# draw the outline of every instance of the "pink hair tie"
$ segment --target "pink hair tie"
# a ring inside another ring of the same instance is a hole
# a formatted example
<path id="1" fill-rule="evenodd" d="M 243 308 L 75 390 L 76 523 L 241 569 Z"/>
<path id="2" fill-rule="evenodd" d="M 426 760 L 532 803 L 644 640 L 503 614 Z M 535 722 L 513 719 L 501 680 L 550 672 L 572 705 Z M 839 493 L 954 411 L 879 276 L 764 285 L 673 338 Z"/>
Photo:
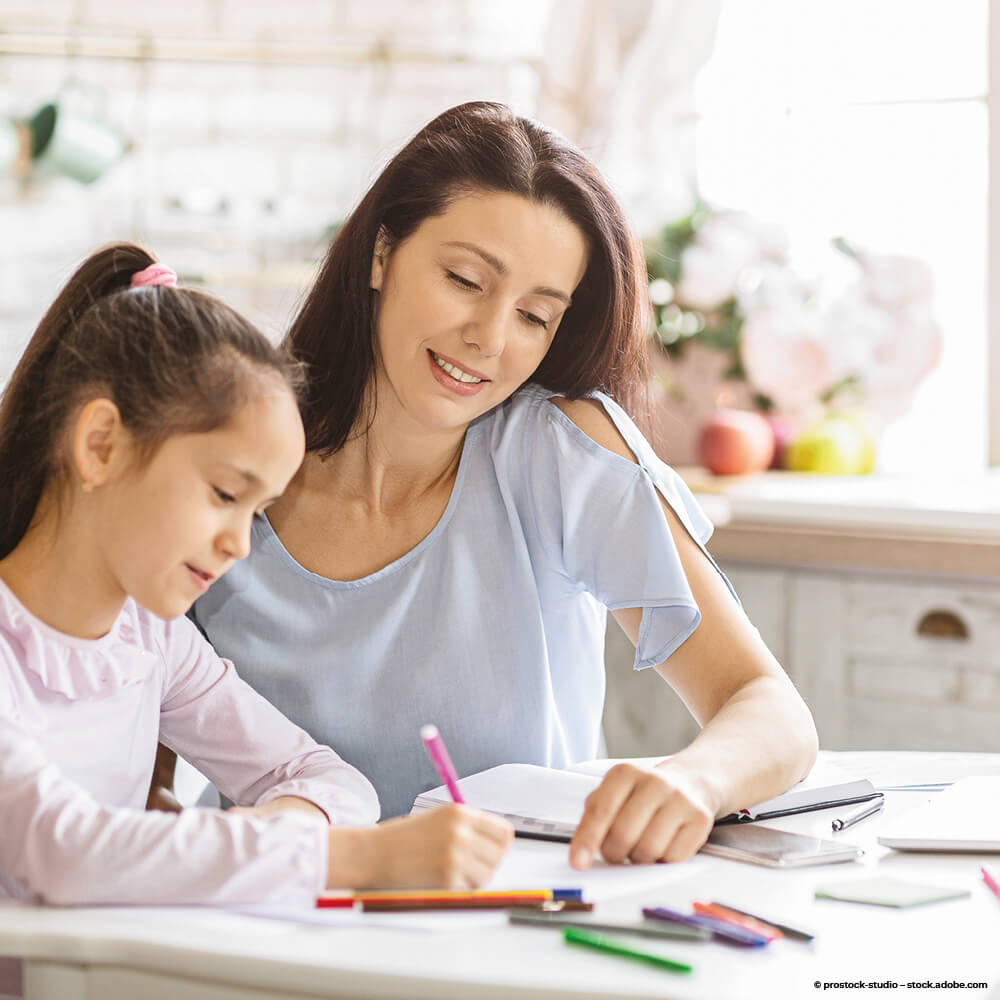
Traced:
<path id="1" fill-rule="evenodd" d="M 151 286 L 158 286 L 177 287 L 177 273 L 165 265 L 158 263 L 153 263 L 144 269 L 133 274 L 131 280 L 131 288 Z"/>

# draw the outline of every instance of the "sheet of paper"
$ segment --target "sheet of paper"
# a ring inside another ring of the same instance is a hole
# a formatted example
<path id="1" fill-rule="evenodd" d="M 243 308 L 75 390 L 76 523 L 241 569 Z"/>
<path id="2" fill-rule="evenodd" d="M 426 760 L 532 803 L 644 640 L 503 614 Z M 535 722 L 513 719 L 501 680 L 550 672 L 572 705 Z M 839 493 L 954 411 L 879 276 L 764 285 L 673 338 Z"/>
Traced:
<path id="1" fill-rule="evenodd" d="M 971 895 L 967 889 L 912 882 L 895 878 L 875 876 L 819 886 L 814 890 L 817 899 L 825 899 L 901 908 L 965 897 Z"/>
<path id="2" fill-rule="evenodd" d="M 879 790 L 907 789 L 935 789 L 951 784 L 960 777 L 998 774 L 997 754 L 954 753 L 931 751 L 883 751 L 873 754 L 869 751 L 820 752 L 820 758 L 832 761 L 839 768 L 859 777 L 868 776 Z"/>
<path id="3" fill-rule="evenodd" d="M 683 879 L 695 876 L 710 864 L 710 860 L 698 856 L 680 864 L 613 865 L 598 859 L 590 869 L 581 872 L 569 866 L 567 845 L 519 840 L 502 862 L 486 889 L 581 888 L 587 901 L 599 902 L 646 892 Z"/>

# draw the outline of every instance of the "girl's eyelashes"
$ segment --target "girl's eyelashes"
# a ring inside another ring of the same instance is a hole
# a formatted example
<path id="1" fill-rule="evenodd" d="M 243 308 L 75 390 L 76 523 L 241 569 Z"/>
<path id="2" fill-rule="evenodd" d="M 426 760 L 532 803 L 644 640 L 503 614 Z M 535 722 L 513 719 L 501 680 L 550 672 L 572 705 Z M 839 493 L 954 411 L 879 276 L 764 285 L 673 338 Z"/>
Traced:
<path id="1" fill-rule="evenodd" d="M 226 504 L 235 503 L 237 499 L 232 495 L 217 487 L 212 487 L 219 500 Z"/>

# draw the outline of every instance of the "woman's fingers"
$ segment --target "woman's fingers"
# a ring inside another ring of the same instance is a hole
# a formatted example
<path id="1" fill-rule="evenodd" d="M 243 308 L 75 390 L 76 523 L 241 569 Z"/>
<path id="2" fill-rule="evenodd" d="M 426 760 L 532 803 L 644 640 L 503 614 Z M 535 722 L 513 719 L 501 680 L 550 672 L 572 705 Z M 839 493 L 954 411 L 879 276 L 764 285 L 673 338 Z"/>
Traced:
<path id="1" fill-rule="evenodd" d="M 694 854 L 707 838 L 713 822 L 713 815 L 694 783 L 685 780 L 683 775 L 642 769 L 626 764 L 611 769 L 601 784 L 587 799 L 583 816 L 570 847 L 570 863 L 577 868 L 587 868 L 599 852 L 608 861 L 621 863 L 627 859 L 637 862 L 670 861 L 684 860 Z"/>

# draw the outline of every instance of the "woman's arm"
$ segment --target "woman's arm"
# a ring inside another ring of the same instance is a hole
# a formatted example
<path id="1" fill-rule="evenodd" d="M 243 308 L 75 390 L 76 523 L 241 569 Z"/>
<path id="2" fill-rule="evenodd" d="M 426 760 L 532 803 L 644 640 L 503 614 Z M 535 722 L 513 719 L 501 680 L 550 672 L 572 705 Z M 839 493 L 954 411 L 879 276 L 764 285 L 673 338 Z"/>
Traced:
<path id="1" fill-rule="evenodd" d="M 613 769 L 590 798 L 571 848 L 572 864 L 585 868 L 599 850 L 608 860 L 684 860 L 703 844 L 716 817 L 781 793 L 807 774 L 815 758 L 818 740 L 809 710 L 728 589 L 722 577 L 661 496 L 660 502 L 691 590 L 701 614 L 699 626 L 657 670 L 678 693 L 703 728 L 693 743 L 648 772 L 625 764 Z M 552 400 L 599 445 L 633 462 L 634 456 L 602 408 L 589 401 Z M 620 609 L 614 614 L 634 643 L 638 640 L 642 608 Z"/>

